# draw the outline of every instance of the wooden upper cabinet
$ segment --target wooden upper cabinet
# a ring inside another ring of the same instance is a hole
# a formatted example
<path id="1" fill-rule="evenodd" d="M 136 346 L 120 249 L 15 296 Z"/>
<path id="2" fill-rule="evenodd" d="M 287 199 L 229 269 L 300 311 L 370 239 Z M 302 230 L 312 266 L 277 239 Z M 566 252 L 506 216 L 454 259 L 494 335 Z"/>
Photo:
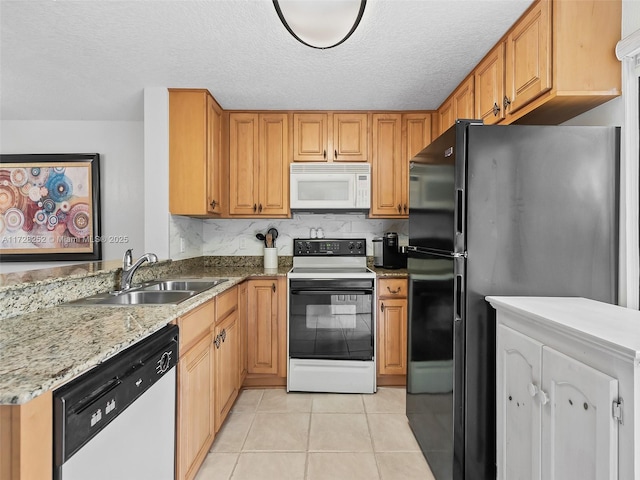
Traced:
<path id="1" fill-rule="evenodd" d="M 620 64 L 615 55 L 615 47 L 621 36 L 622 0 L 536 0 L 476 67 L 473 72 L 475 79 L 475 117 L 483 120 L 485 124 L 501 123 L 540 124 L 560 124 L 621 94 L 621 73 Z M 441 125 L 454 122 L 448 111 L 453 108 L 450 96 L 438 110 Z"/>
<path id="2" fill-rule="evenodd" d="M 288 115 L 284 113 L 230 113 L 229 118 L 229 171 L 230 175 L 229 210 L 230 215 L 284 217 L 289 216 L 289 170 L 289 138 Z"/>
<path id="3" fill-rule="evenodd" d="M 540 0 L 515 26 L 508 35 L 506 41 L 506 81 L 505 96 L 502 107 L 511 114 L 552 88 L 551 39 L 551 1 L 545 0 Z"/>
<path id="4" fill-rule="evenodd" d="M 475 118 L 482 119 L 485 124 L 494 124 L 499 122 L 505 117 L 503 105 L 504 89 L 504 53 L 505 51 L 504 42 L 500 42 L 495 46 L 476 68 L 474 72 L 475 84 Z"/>
<path id="5" fill-rule="evenodd" d="M 333 122 L 333 161 L 358 162 L 366 162 L 368 159 L 368 115 L 365 113 L 335 113 L 332 118 Z"/>
<path id="6" fill-rule="evenodd" d="M 402 115 L 403 143 L 403 153 L 405 160 L 405 165 L 418 153 L 424 148 L 431 143 L 432 121 L 432 113 L 427 112 L 423 113 L 408 113 Z"/>
<path id="7" fill-rule="evenodd" d="M 328 115 L 325 113 L 309 113 L 305 114 L 293 114 L 294 128 L 294 141 L 293 160 L 306 162 L 317 161 L 326 161 L 328 153 Z"/>
<path id="8" fill-rule="evenodd" d="M 439 127 L 438 130 L 438 136 L 444 132 L 455 123 L 455 117 L 453 100 L 450 96 L 440 107 L 437 112 L 438 122 Z"/>
<path id="9" fill-rule="evenodd" d="M 257 213 L 257 202 L 256 194 L 258 187 L 259 168 L 258 163 L 258 139 L 259 131 L 258 127 L 259 117 L 258 113 L 230 113 L 229 118 L 229 130 L 230 134 L 229 147 L 230 196 L 229 209 L 230 215 L 252 215 Z"/>
<path id="10" fill-rule="evenodd" d="M 222 213 L 225 207 L 222 197 L 222 171 L 221 167 L 222 149 L 222 133 L 223 111 L 207 90 L 201 89 L 169 89 L 169 208 L 171 213 L 177 215 L 208 216 L 216 216 Z"/>
<path id="11" fill-rule="evenodd" d="M 474 97 L 474 78 L 471 74 L 449 97 L 441 106 L 438 110 L 439 126 L 438 135 L 443 133 L 454 124 L 457 119 L 464 118 L 466 119 L 475 118 Z"/>
<path id="12" fill-rule="evenodd" d="M 402 114 L 372 114 L 372 199 L 370 213 L 372 217 L 379 216 L 390 217 L 405 216 L 408 212 L 408 204 L 405 209 L 406 197 L 403 197 L 403 184 L 407 181 L 404 177 L 407 170 L 405 158 L 402 153 Z"/>
<path id="13" fill-rule="evenodd" d="M 368 113 L 316 113 L 294 113 L 293 118 L 294 125 L 293 154 L 293 161 L 308 162 L 342 161 L 349 162 L 368 162 Z"/>
<path id="14" fill-rule="evenodd" d="M 455 119 L 475 119 L 474 88 L 474 76 L 470 75 L 456 90 L 453 95 L 453 107 Z"/>

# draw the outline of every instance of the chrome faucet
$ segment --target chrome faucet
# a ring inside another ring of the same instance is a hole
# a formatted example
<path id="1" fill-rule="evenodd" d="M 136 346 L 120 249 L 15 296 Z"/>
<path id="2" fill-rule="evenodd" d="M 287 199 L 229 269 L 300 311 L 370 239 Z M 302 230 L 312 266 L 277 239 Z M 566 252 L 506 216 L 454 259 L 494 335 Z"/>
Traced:
<path id="1" fill-rule="evenodd" d="M 158 261 L 157 256 L 152 253 L 147 253 L 140 257 L 136 262 L 132 264 L 132 250 L 128 248 L 123 257 L 123 266 L 122 271 L 120 291 L 125 291 L 131 289 L 133 276 L 140 265 L 146 261 L 150 263 L 154 263 Z"/>

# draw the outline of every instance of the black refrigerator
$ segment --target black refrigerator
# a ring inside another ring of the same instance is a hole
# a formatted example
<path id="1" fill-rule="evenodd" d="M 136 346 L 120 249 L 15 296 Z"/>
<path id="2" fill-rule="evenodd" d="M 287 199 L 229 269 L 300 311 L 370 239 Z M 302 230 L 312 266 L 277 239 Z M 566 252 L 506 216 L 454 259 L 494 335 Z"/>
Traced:
<path id="1" fill-rule="evenodd" d="M 485 480 L 496 478 L 495 407 L 495 313 L 484 298 L 489 295 L 581 296 L 610 303 L 617 302 L 619 179 L 619 127 L 534 126 L 527 125 L 485 126 L 480 121 L 460 120 L 412 159 L 409 172 L 410 203 L 408 260 L 409 280 L 408 355 L 406 413 L 412 430 L 437 480 Z"/>

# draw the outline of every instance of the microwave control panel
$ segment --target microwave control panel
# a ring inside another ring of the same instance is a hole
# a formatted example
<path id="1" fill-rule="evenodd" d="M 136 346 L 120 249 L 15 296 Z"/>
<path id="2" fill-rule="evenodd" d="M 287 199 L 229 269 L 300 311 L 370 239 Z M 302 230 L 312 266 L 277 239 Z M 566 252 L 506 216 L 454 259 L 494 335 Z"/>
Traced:
<path id="1" fill-rule="evenodd" d="M 294 239 L 294 256 L 366 256 L 366 239 Z"/>

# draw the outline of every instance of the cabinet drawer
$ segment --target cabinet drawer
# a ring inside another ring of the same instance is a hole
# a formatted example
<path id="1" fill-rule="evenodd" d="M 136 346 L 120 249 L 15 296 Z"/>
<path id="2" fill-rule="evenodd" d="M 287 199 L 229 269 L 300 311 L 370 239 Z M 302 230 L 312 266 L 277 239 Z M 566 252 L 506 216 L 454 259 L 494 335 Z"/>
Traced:
<path id="1" fill-rule="evenodd" d="M 179 318 L 177 322 L 180 329 L 179 336 L 179 347 L 180 355 L 187 352 L 187 350 L 193 346 L 200 337 L 208 332 L 214 323 L 215 315 L 215 308 L 216 300 L 212 299 L 185 315 Z"/>
<path id="2" fill-rule="evenodd" d="M 403 278 L 398 279 L 380 279 L 378 282 L 378 298 L 407 298 L 407 280 Z"/>
<path id="3" fill-rule="evenodd" d="M 238 300 L 237 287 L 234 287 L 221 294 L 216 297 L 216 324 L 222 320 L 227 317 L 230 313 L 237 309 L 238 304 Z"/>

